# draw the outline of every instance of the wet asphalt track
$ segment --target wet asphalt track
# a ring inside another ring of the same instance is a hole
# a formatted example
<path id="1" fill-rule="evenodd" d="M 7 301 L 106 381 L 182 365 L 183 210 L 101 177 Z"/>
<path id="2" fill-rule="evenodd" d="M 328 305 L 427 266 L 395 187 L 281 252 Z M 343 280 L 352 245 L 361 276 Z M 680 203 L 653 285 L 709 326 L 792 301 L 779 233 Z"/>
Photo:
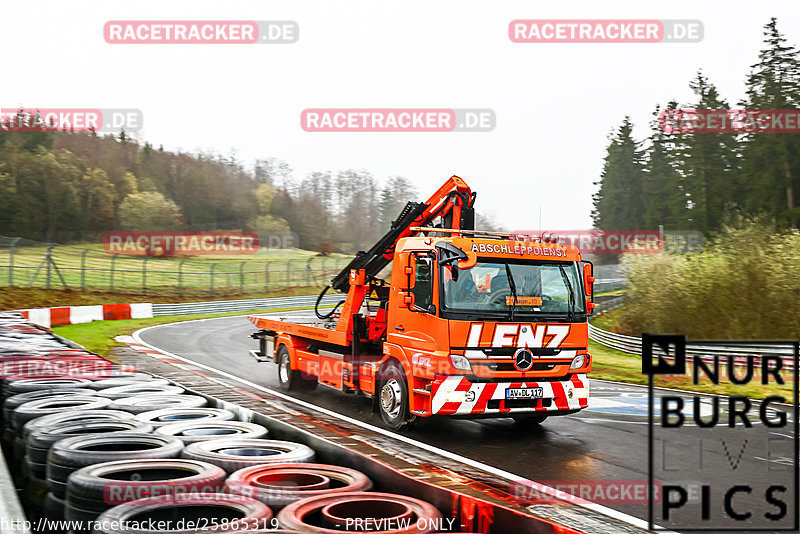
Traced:
<path id="1" fill-rule="evenodd" d="M 540 428 L 525 431 L 507 419 L 472 420 L 437 418 L 401 432 L 417 440 L 542 483 L 574 483 L 578 481 L 646 481 L 648 461 L 647 423 L 647 388 L 593 380 L 591 408 L 574 415 L 550 418 Z M 786 485 L 789 491 L 779 495 L 788 505 L 789 518 L 795 511 L 792 467 L 793 447 L 791 426 L 773 430 L 757 424 L 750 430 L 720 428 L 712 430 L 690 426 L 675 430 L 655 429 L 657 440 L 654 450 L 656 469 L 680 469 L 669 474 L 669 480 L 711 485 L 712 519 L 723 514 L 722 494 L 730 485 L 748 483 L 754 488 L 751 495 L 738 494 L 734 500 L 742 511 L 753 509 L 754 516 L 735 525 L 749 530 L 765 524 L 762 514 L 777 509 L 764 502 L 764 488 L 758 484 L 778 483 Z M 142 332 L 140 339 L 158 348 L 277 390 L 276 367 L 272 364 L 258 364 L 247 354 L 248 350 L 257 348 L 257 342 L 249 338 L 255 327 L 243 316 L 157 326 Z M 326 387 L 320 387 L 314 392 L 292 394 L 297 398 L 380 427 L 380 417 L 372 413 L 370 401 L 360 396 L 347 395 Z M 638 518 L 647 519 L 647 505 L 596 495 L 591 500 Z M 697 497 L 690 493 L 688 507 L 682 512 L 697 517 Z"/>

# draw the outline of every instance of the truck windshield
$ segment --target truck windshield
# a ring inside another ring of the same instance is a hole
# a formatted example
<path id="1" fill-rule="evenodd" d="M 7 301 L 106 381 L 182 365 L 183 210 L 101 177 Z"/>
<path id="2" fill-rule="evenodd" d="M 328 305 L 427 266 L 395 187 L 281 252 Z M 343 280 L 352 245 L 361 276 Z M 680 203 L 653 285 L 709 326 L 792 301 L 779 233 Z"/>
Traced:
<path id="1" fill-rule="evenodd" d="M 445 310 L 457 312 L 500 312 L 509 315 L 514 307 L 516 315 L 539 314 L 560 314 L 585 313 L 585 302 L 581 292 L 582 287 L 575 262 L 521 262 L 492 259 L 481 259 L 473 268 L 460 270 L 455 280 L 449 267 L 442 267 L 443 302 Z M 517 296 L 515 301 L 509 277 L 513 278 Z M 569 297 L 571 285 L 574 299 Z"/>

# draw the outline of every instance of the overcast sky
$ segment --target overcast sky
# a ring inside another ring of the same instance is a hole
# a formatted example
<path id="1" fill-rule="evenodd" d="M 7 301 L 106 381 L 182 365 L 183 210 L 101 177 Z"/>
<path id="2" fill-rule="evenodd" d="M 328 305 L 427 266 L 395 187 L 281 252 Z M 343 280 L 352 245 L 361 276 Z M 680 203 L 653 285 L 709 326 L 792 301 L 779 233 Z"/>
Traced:
<path id="1" fill-rule="evenodd" d="M 158 0 L 74 2 L 27 0 L 4 1 L 0 39 L 5 71 L 0 86 L 0 107 L 47 107 L 139 108 L 145 123 L 138 137 L 169 149 L 234 152 L 248 164 L 257 158 L 276 157 L 289 161 L 298 177 L 315 170 L 367 169 L 380 179 L 393 175 L 407 176 L 426 196 L 451 174 L 461 175 L 478 193 L 477 207 L 510 229 L 537 229 L 540 206 L 545 229 L 589 229 L 593 183 L 599 178 L 608 134 L 628 113 L 642 138 L 655 105 L 673 99 L 690 103 L 689 81 L 701 67 L 731 104 L 743 97 L 745 73 L 756 60 L 764 24 L 774 15 L 792 44 L 800 42 L 800 4 L 796 1 L 599 1 L 569 2 L 438 0 L 396 2 L 337 0 L 236 1 Z M 102 30 L 106 20 L 296 20 L 300 27 L 299 42 L 287 45 L 111 45 L 104 42 Z M 489 133 L 307 133 L 300 128 L 301 110 L 313 108 L 492 108 L 497 114 L 497 128 Z M 514 44 L 508 38 L 508 23 L 514 19 L 700 19 L 704 25 L 704 41 L 690 44 Z"/>

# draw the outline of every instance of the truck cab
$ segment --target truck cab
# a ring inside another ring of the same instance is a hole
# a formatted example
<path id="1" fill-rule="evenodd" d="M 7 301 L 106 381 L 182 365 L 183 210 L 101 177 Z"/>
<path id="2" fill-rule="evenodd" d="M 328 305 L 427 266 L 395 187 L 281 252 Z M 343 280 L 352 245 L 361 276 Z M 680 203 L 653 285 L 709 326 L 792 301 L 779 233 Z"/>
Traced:
<path id="1" fill-rule="evenodd" d="M 588 406 L 588 380 L 585 376 L 591 369 L 591 357 L 587 350 L 588 329 L 587 319 L 593 305 L 591 297 L 591 264 L 582 262 L 576 247 L 552 243 L 458 237 L 445 239 L 416 237 L 400 241 L 393 266 L 383 353 L 397 360 L 411 379 L 409 410 L 412 416 L 445 415 L 475 417 L 511 417 L 529 422 L 542 422 L 546 416 L 572 413 Z M 391 412 L 398 400 L 390 391 L 380 391 L 381 412 Z"/>

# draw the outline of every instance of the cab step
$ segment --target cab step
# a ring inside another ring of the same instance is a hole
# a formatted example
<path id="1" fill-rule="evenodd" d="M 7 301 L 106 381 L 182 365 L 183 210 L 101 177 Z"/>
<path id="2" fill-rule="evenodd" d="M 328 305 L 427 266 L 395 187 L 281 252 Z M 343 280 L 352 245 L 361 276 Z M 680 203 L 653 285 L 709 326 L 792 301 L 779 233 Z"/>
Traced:
<path id="1" fill-rule="evenodd" d="M 262 355 L 259 351 L 255 350 L 250 350 L 249 353 L 258 363 L 268 363 L 272 361 L 267 357 Z"/>

